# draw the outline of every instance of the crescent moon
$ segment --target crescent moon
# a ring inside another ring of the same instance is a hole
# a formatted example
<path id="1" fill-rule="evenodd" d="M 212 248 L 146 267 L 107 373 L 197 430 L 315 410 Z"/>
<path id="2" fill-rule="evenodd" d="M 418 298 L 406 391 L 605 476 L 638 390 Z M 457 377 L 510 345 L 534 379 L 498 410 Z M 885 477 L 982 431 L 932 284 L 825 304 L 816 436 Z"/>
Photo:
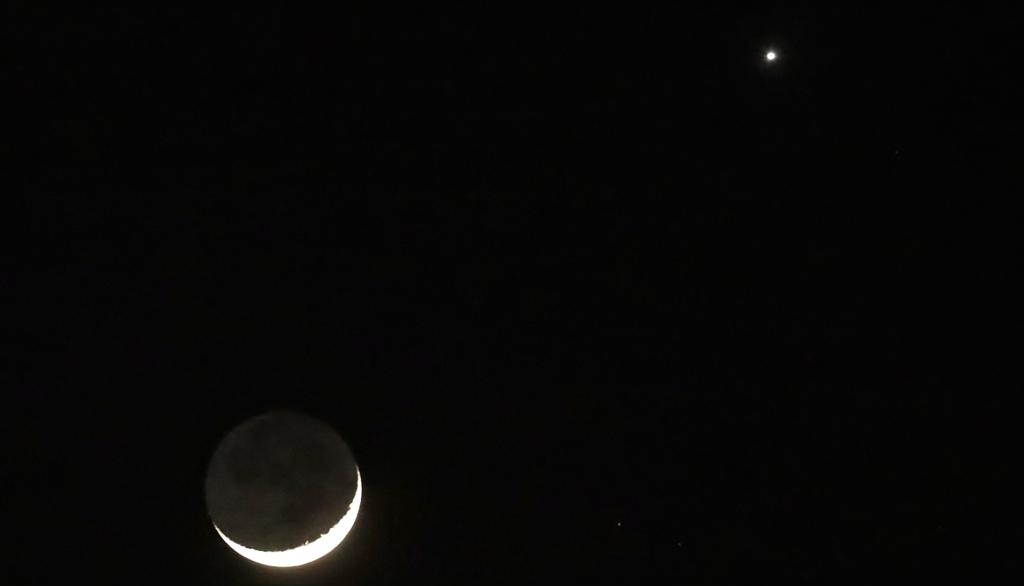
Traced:
<path id="1" fill-rule="evenodd" d="M 362 488 L 361 483 L 361 475 L 357 469 L 357 483 L 354 496 L 345 515 L 341 518 L 339 522 L 315 540 L 304 544 L 295 548 L 281 551 L 262 551 L 246 547 L 232 541 L 214 524 L 215 530 L 225 543 L 238 554 L 256 563 L 276 567 L 292 567 L 304 565 L 319 559 L 331 552 L 345 539 L 355 523 L 361 501 Z"/>

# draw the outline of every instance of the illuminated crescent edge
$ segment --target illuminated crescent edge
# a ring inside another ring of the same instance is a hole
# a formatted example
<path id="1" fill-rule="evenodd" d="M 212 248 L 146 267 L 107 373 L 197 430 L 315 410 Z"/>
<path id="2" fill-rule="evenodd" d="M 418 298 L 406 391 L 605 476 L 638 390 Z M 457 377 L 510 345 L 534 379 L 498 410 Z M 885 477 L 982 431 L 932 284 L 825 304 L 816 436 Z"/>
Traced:
<path id="1" fill-rule="evenodd" d="M 347 512 L 338 523 L 314 541 L 306 543 L 295 548 L 281 551 L 262 551 L 245 547 L 232 541 L 214 524 L 215 529 L 219 535 L 228 546 L 240 555 L 254 562 L 273 567 L 293 567 L 303 565 L 314 561 L 326 555 L 340 545 L 352 528 L 355 522 L 360 504 L 362 491 L 361 476 L 357 467 L 357 485 L 355 494 Z"/>

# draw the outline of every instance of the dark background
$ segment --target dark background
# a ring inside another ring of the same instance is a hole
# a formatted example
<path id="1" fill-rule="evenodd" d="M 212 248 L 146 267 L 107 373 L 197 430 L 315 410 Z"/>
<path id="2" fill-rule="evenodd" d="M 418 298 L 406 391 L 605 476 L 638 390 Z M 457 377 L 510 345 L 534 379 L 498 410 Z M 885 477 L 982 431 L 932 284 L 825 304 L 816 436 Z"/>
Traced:
<path id="1" fill-rule="evenodd" d="M 1010 174 L 1019 163 L 1019 52 L 1010 48 L 1023 23 L 1000 11 L 938 3 L 924 11 L 863 2 L 749 7 L 710 1 L 672 8 L 553 11 L 522 6 L 484 9 L 205 10 L 8 7 L 3 21 L 7 128 L 2 142 L 10 240 L 3 266 L 4 453 L 5 583 L 52 583 L 70 578 L 137 584 L 517 584 L 545 583 L 728 584 L 766 579 L 805 583 L 875 583 L 883 578 L 999 574 L 1019 565 L 1000 534 L 1009 516 L 995 495 L 1010 463 L 989 448 L 1008 440 L 989 381 L 990 341 L 1011 322 L 995 308 L 1014 271 L 1006 257 L 1016 219 L 1003 202 L 1020 194 Z M 219 438 L 242 419 L 272 408 L 300 409 L 333 424 L 351 444 L 365 476 L 365 500 L 355 529 L 337 553 L 311 566 L 285 573 L 252 565 L 226 548 L 211 529 L 202 498 L 204 468 Z M 769 46 L 781 55 L 772 65 L 762 59 Z"/>

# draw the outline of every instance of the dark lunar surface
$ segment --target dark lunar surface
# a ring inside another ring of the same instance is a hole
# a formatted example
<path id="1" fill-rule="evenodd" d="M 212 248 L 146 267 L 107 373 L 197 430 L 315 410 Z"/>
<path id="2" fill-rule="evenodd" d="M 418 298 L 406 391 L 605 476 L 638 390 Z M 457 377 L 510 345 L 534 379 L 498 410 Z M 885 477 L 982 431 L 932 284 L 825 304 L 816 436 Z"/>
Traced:
<path id="1" fill-rule="evenodd" d="M 247 420 L 232 431 L 219 445 L 210 462 L 206 483 L 207 503 L 212 520 L 233 542 L 262 551 L 278 551 L 297 547 L 326 533 L 344 515 L 353 499 L 357 483 L 357 469 L 350 449 L 341 437 L 325 423 L 304 415 L 292 412 L 271 412 Z"/>

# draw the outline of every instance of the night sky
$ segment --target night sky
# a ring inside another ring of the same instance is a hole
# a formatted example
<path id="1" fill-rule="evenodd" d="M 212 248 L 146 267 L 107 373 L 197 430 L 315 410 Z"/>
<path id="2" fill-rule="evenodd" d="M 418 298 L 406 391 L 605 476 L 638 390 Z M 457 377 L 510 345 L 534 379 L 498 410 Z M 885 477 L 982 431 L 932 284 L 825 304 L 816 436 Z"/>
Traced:
<path id="1" fill-rule="evenodd" d="M 1011 350 L 991 343 L 1011 327 L 996 302 L 1008 298 L 1017 217 L 1003 205 L 1021 191 L 1019 17 L 943 2 L 919 11 L 882 3 L 697 3 L 668 8 L 562 11 L 513 6 L 441 11 L 436 7 L 240 10 L 14 6 L 4 9 L 3 129 L 5 251 L 1 256 L 3 425 L 4 584 L 309 585 L 884 583 L 894 579 L 995 575 L 1019 567 L 1000 529 L 1011 523 L 997 493 L 1012 463 L 989 447 L 1009 444 L 991 363 Z M 273 408 L 303 411 L 332 425 L 347 440 L 360 466 L 365 494 L 354 530 L 335 553 L 308 567 L 276 571 L 244 561 L 221 542 L 208 519 L 202 486 L 216 442 L 238 422 Z"/>

